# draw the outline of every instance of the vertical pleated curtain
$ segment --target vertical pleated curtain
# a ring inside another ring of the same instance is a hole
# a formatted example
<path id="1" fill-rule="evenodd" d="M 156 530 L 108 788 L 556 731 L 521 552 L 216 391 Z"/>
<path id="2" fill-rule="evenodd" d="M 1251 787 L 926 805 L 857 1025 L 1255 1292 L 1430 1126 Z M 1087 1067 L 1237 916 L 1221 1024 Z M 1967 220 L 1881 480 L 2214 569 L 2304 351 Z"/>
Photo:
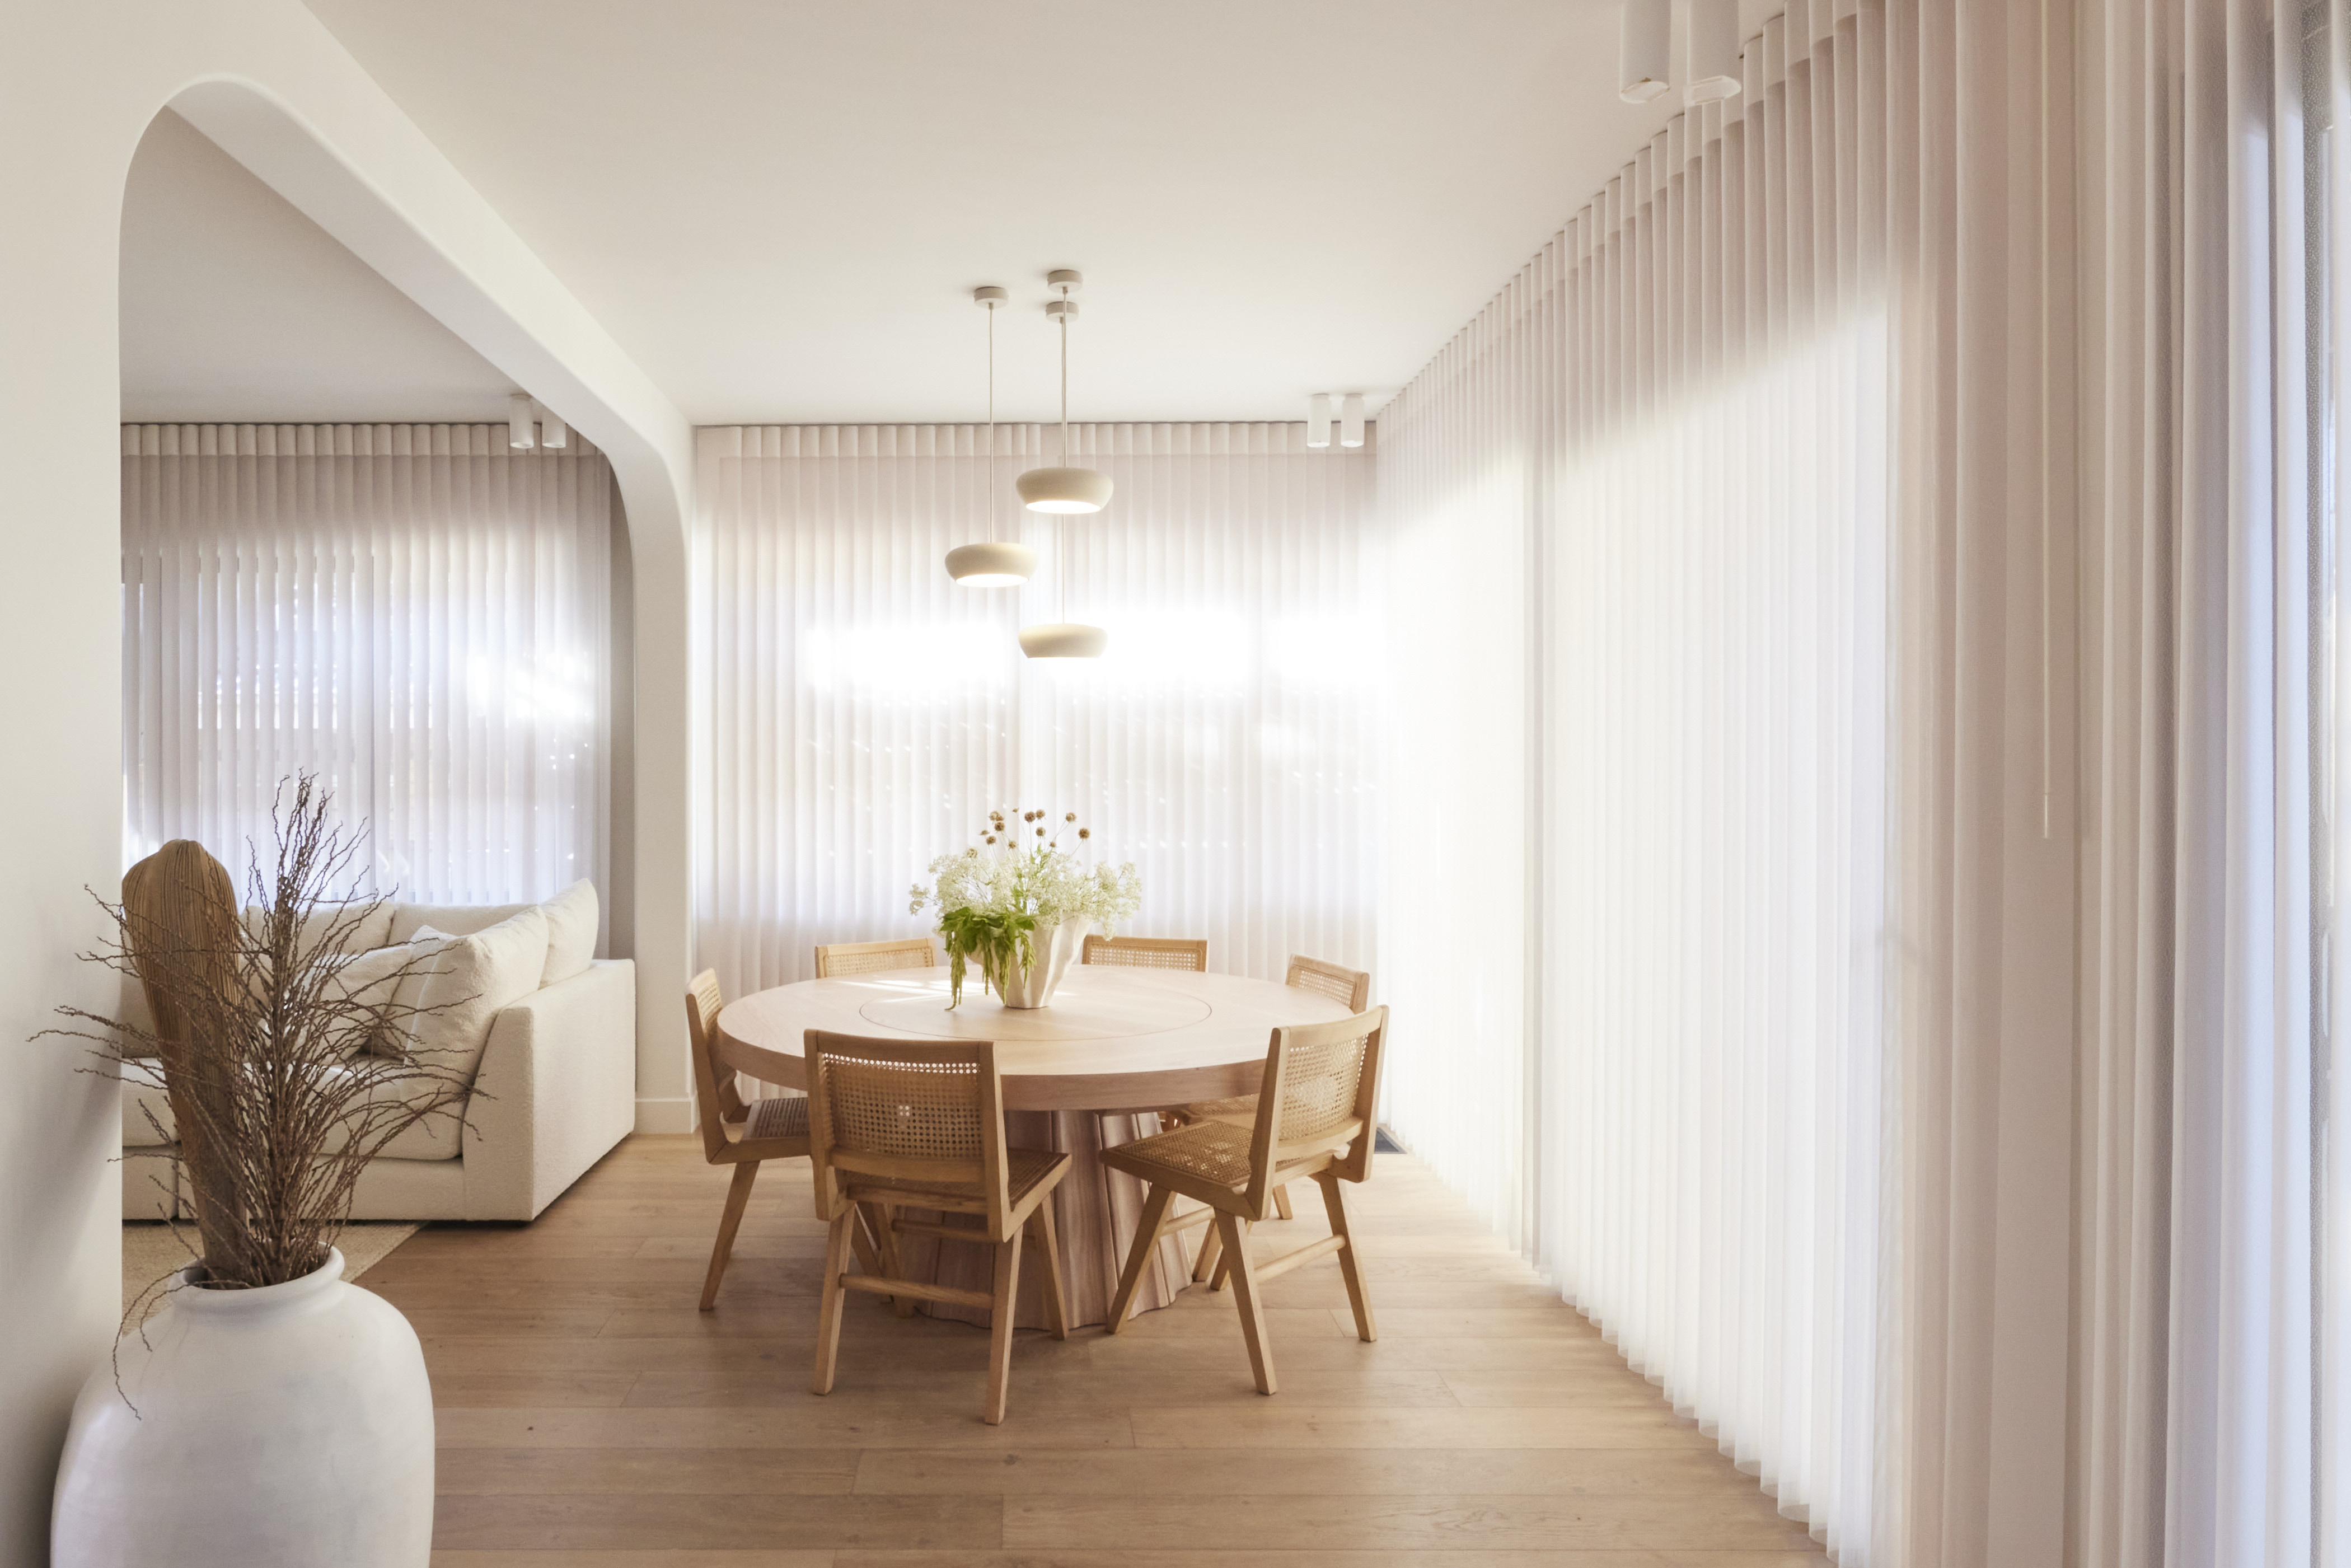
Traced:
<path id="1" fill-rule="evenodd" d="M 2096 831 L 2085 845 L 2096 914 L 2084 963 L 2077 1394 L 2082 1437 L 2076 1547 L 2082 1561 L 2232 1568 L 2351 1561 L 2350 1254 L 2340 1119 L 2344 1074 L 2326 1061 L 2346 1008 L 2333 903 L 2343 873 L 2338 517 L 2345 424 L 2351 171 L 2343 138 L 2351 89 L 2341 0 L 2087 6 L 2080 54 L 2084 161 L 2103 197 L 2083 213 L 2085 599 L 2095 676 L 2085 685 Z"/>
<path id="2" fill-rule="evenodd" d="M 1207 938 L 1213 968 L 1278 978 L 1293 952 L 1359 967 L 1371 960 L 1376 880 L 1377 567 L 1372 542 L 1372 453 L 1305 447 L 1302 424 L 1073 425 L 1071 458 L 1112 476 L 1117 490 L 1108 509 L 1060 523 L 1020 509 L 1011 486 L 1019 470 L 1059 460 L 1059 427 L 999 425 L 992 492 L 985 426 L 726 427 L 700 433 L 696 609 L 708 635 L 698 681 L 708 716 L 710 808 L 697 911 L 700 953 L 732 994 L 810 977 L 815 945 L 922 934 L 932 922 L 908 912 L 908 890 L 936 855 L 965 848 L 992 806 L 1076 813 L 1091 856 L 1138 865 L 1144 895 L 1128 935 Z M 1023 589 L 967 590 L 946 575 L 946 551 L 988 537 L 1020 539 L 1040 552 L 1039 577 Z M 1068 620 L 1105 628 L 1110 650 L 1099 660 L 1024 660 L 1015 640 L 1021 625 Z"/>
<path id="3" fill-rule="evenodd" d="M 2048 1203 L 2066 1189 L 2072 929 L 2064 697 L 2063 553 L 2044 529 L 2065 452 L 2047 436 L 2053 397 L 2042 246 L 2043 106 L 2062 63 L 2037 7 L 1821 4 L 1796 4 L 1746 44 L 1741 93 L 1677 117 L 1381 414 L 1380 485 L 1388 555 L 1413 585 L 1390 625 L 1382 973 L 1397 1016 L 1445 1020 L 1396 1048 L 1390 1111 L 1401 1134 L 1545 1269 L 1630 1361 L 1844 1563 L 1986 1563 L 2064 1517 L 2066 1251 Z M 1990 1403 L 2002 1345 L 2048 1344 L 2050 1375 L 2012 1420 Z"/>
<path id="4" fill-rule="evenodd" d="M 504 903 L 543 898 L 581 876 L 601 881 L 607 851 L 611 476 L 604 457 L 575 435 L 569 449 L 511 452 L 505 425 L 145 425 L 122 429 L 125 864 L 175 836 L 199 839 L 243 880 L 251 843 L 266 855 L 279 780 L 309 770 L 333 790 L 336 816 L 370 835 L 355 882 L 361 892 L 439 903 Z"/>

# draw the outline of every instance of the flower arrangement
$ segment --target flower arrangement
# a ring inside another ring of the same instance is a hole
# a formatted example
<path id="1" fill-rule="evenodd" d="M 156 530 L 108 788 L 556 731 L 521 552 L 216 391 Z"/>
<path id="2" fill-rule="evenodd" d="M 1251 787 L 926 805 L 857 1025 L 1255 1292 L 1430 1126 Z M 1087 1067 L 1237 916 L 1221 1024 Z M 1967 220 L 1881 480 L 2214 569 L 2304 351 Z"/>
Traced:
<path id="1" fill-rule="evenodd" d="M 1140 904 L 1140 880 L 1134 863 L 1085 865 L 1075 849 L 1063 849 L 1063 834 L 1073 831 L 1080 844 L 1091 839 L 1090 830 L 1076 826 L 1075 812 L 1049 827 L 1050 812 L 1033 810 L 1020 812 L 1016 827 L 1004 810 L 992 810 L 977 845 L 940 856 L 930 864 L 931 886 L 915 883 L 911 890 L 910 914 L 935 905 L 950 967 L 951 1009 L 959 1004 L 968 960 L 978 960 L 986 985 L 1009 1002 L 1008 984 L 1037 963 L 1036 936 L 1065 923 L 1086 923 L 1111 936 L 1118 923 L 1132 918 Z"/>

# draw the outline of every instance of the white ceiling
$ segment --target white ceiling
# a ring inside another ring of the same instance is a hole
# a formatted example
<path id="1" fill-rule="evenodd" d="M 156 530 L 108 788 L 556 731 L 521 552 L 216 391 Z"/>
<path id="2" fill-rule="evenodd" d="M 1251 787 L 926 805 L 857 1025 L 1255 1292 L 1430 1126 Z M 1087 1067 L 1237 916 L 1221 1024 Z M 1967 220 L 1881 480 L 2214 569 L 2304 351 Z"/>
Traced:
<path id="1" fill-rule="evenodd" d="M 176 115 L 159 116 L 138 148 L 128 177 L 121 235 L 121 366 L 123 418 L 136 422 L 258 422 L 500 421 L 513 383 L 475 352 Z"/>
<path id="2" fill-rule="evenodd" d="M 1391 392 L 1410 376 L 1667 117 L 1616 100 L 1614 0 L 1196 0 L 1183 5 L 953 0 L 668 0 L 659 6 L 612 0 L 308 0 L 311 7 L 695 423 L 966 420 L 982 412 L 984 327 L 968 290 L 988 281 L 1010 287 L 1016 306 L 999 319 L 999 388 L 1007 417 L 1050 416 L 1054 340 L 1041 313 L 1047 268 L 1081 267 L 1089 281 L 1072 345 L 1074 415 L 1081 418 L 1299 418 L 1312 390 Z"/>
<path id="3" fill-rule="evenodd" d="M 847 4 L 517 0 L 308 0 L 311 7 L 695 423 L 959 420 L 982 413 L 985 325 L 969 288 L 998 281 L 1015 296 L 998 321 L 999 410 L 1008 419 L 1053 416 L 1055 340 L 1041 313 L 1047 268 L 1075 265 L 1089 277 L 1072 341 L 1073 415 L 1082 419 L 1299 418 L 1311 391 L 1365 391 L 1374 408 L 1449 338 L 1672 112 L 1615 99 L 1615 0 L 1199 0 L 1188 5 L 890 0 Z M 139 150 L 123 221 L 123 405 L 130 419 L 498 419 L 510 386 L 502 375 L 175 116 L 163 115 Z"/>

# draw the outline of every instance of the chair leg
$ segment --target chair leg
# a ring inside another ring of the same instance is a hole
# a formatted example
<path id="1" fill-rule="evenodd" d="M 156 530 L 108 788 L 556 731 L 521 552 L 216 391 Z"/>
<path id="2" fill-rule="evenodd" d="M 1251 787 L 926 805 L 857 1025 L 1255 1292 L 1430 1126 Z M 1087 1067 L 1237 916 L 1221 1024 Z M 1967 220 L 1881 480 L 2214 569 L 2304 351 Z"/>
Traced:
<path id="1" fill-rule="evenodd" d="M 881 1259 L 874 1239 L 874 1228 L 866 1205 L 852 1205 L 851 1243 L 862 1270 L 870 1277 L 883 1277 Z M 891 1301 L 891 1297 L 883 1296 L 877 1299 L 885 1303 Z"/>
<path id="2" fill-rule="evenodd" d="M 997 1247 L 991 1311 L 989 1373 L 982 1419 L 989 1425 L 1001 1424 L 1005 1414 L 1023 1230 L 1016 1228 L 1010 1237 Z"/>
<path id="3" fill-rule="evenodd" d="M 1295 1218 L 1287 1183 L 1274 1187 L 1273 1198 L 1277 1215 L 1280 1219 L 1290 1220 Z"/>
<path id="4" fill-rule="evenodd" d="M 1031 1215 L 1029 1224 L 1036 1228 L 1043 1263 L 1042 1295 L 1051 1338 L 1058 1340 L 1068 1339 L 1068 1311 L 1053 1210 L 1053 1198 L 1049 1193 Z"/>
<path id="5" fill-rule="evenodd" d="M 700 1311 L 712 1311 L 758 1169 L 758 1161 L 748 1161 L 736 1166 L 700 1301 Z"/>
<path id="6" fill-rule="evenodd" d="M 908 1280 L 912 1278 L 905 1270 L 894 1226 L 895 1208 L 886 1206 L 879 1206 L 881 1217 L 877 1236 L 883 1275 L 892 1280 Z M 917 1302 L 912 1297 L 901 1295 L 890 1298 L 890 1305 L 900 1318 L 911 1318 L 914 1313 Z"/>
<path id="7" fill-rule="evenodd" d="M 1315 1176 L 1322 1191 L 1332 1233 L 1343 1242 L 1337 1254 L 1361 1341 L 1367 1343 L 1376 1341 L 1376 1329 L 1344 1211 L 1337 1175 L 1327 1171 Z"/>
<path id="8" fill-rule="evenodd" d="M 1216 1268 L 1210 1281 L 1211 1291 L 1220 1291 L 1226 1289 L 1235 1261 L 1231 1249 L 1220 1248 Z M 1238 1234 L 1245 1239 L 1253 1230 L 1254 1221 L 1243 1219 L 1238 1221 Z"/>
<path id="9" fill-rule="evenodd" d="M 849 1239 L 854 1218 L 846 1212 L 833 1218 L 829 1228 L 814 1369 L 810 1385 L 813 1394 L 827 1395 L 833 1385 L 841 1327 L 843 1290 L 841 1281 L 846 1270 L 850 1251 Z"/>
<path id="10" fill-rule="evenodd" d="M 1144 1210 L 1138 1222 L 1130 1253 L 1109 1309 L 1105 1331 L 1115 1335 L 1123 1327 L 1138 1289 L 1141 1273 L 1148 1262 L 1165 1221 L 1174 1194 L 1171 1188 L 1154 1185 L 1148 1189 Z"/>
<path id="11" fill-rule="evenodd" d="M 1223 1231 L 1227 1264 L 1231 1270 L 1241 1325 L 1257 1387 L 1261 1394 L 1270 1395 L 1277 1391 L 1277 1385 L 1252 1267 L 1239 1232 L 1239 1221 L 1230 1214 L 1219 1213 L 1216 1222 Z"/>
<path id="12" fill-rule="evenodd" d="M 1203 1238 L 1191 1276 L 1194 1282 L 1207 1282 L 1217 1278 L 1216 1271 L 1222 1248 L 1221 1232 L 1217 1225 L 1212 1222 L 1204 1228 Z"/>

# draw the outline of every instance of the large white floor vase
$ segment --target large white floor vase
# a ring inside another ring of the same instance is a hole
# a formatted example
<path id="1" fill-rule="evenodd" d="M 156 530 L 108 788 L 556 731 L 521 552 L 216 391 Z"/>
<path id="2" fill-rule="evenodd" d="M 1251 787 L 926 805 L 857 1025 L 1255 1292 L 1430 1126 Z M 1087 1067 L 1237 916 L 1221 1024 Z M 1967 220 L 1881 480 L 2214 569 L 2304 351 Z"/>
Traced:
<path id="1" fill-rule="evenodd" d="M 175 1288 L 163 1309 L 119 1345 L 120 1391 L 114 1365 L 100 1365 L 78 1394 L 57 1482 L 51 1521 L 54 1568 L 428 1568 L 434 1510 L 434 1431 L 430 1385 L 417 1335 L 400 1312 L 374 1293 L 343 1281 L 340 1250 L 319 1270 L 288 1283 L 244 1291 Z"/>
<path id="2" fill-rule="evenodd" d="M 990 972 L 989 978 L 1005 1008 L 1029 1009 L 1046 1008 L 1069 967 L 1081 952 L 1085 937 L 1092 929 L 1092 920 L 1069 920 L 1050 927 L 1040 927 L 1032 934 L 1031 949 L 1035 960 L 1024 969 L 1014 964 Z"/>

